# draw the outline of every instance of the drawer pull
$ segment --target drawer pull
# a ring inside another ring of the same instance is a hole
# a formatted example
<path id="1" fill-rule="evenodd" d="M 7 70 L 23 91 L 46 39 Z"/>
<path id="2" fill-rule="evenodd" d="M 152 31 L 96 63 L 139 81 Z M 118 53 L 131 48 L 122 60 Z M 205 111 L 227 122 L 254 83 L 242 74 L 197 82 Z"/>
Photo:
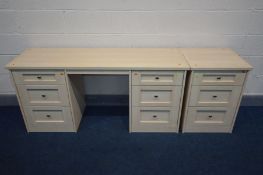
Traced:
<path id="1" fill-rule="evenodd" d="M 50 118 L 52 116 L 50 115 L 46 115 L 47 118 Z"/>
<path id="2" fill-rule="evenodd" d="M 217 98 L 219 96 L 214 95 L 213 98 Z"/>
<path id="3" fill-rule="evenodd" d="M 37 76 L 37 79 L 42 79 L 42 77 L 41 76 Z"/>
<path id="4" fill-rule="evenodd" d="M 161 79 L 159 77 L 155 77 L 156 81 L 157 80 Z"/>
<path id="5" fill-rule="evenodd" d="M 155 94 L 154 98 L 158 98 L 160 96 L 156 95 Z"/>
<path id="6" fill-rule="evenodd" d="M 40 95 L 44 98 L 47 96 L 45 95 Z"/>
<path id="7" fill-rule="evenodd" d="M 221 77 L 217 77 L 217 80 L 221 80 Z"/>
<path id="8" fill-rule="evenodd" d="M 151 117 L 156 118 L 157 118 L 157 115 L 154 115 Z"/>
<path id="9" fill-rule="evenodd" d="M 214 116 L 211 115 L 207 117 L 211 118 Z"/>

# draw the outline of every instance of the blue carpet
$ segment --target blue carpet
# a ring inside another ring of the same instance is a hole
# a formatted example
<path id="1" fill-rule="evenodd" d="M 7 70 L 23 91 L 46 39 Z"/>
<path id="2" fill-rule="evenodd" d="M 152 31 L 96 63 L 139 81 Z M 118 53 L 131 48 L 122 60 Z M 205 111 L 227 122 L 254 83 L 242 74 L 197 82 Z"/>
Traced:
<path id="1" fill-rule="evenodd" d="M 238 116 L 233 134 L 154 134 L 128 133 L 128 107 L 88 107 L 86 111 L 78 133 L 27 133 L 24 126 L 20 112 L 19 107 L 0 107 L 0 133 L 1 137 L 0 150 L 0 175 L 7 175 L 106 175 L 182 175 L 186 174 L 203 175 L 242 175 L 263 174 L 263 107 L 241 107 Z"/>

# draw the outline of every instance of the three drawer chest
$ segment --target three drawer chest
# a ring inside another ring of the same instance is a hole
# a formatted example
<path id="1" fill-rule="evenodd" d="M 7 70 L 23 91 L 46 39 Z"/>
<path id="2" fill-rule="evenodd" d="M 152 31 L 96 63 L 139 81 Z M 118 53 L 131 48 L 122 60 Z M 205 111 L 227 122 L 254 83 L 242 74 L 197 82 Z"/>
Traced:
<path id="1" fill-rule="evenodd" d="M 234 52 L 229 49 L 181 49 L 191 68 L 189 72 L 184 103 L 185 104 L 183 113 L 182 132 L 232 132 L 244 88 L 246 78 L 248 71 L 252 68 Z"/>
<path id="2" fill-rule="evenodd" d="M 245 85 L 247 74 L 253 68 L 233 51 L 225 48 L 32 48 L 26 50 L 6 66 L 10 71 L 25 124 L 28 132 L 77 132 L 85 106 L 84 80 L 83 76 L 96 75 L 125 75 L 129 77 L 129 123 L 129 132 L 136 132 L 222 132 L 231 133 L 233 128 Z"/>

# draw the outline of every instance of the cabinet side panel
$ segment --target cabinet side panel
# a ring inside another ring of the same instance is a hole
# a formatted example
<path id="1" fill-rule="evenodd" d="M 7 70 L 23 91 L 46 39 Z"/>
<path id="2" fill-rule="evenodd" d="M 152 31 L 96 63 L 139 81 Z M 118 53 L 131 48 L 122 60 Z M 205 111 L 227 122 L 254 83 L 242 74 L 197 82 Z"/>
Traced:
<path id="1" fill-rule="evenodd" d="M 183 78 L 183 82 L 181 90 L 180 100 L 178 113 L 177 128 L 177 132 L 180 132 L 181 130 L 181 124 L 183 119 L 184 105 L 185 94 L 187 91 L 186 86 L 187 88 L 187 81 L 188 75 L 188 71 L 184 71 Z"/>
<path id="2" fill-rule="evenodd" d="M 246 73 L 245 78 L 243 83 L 241 92 L 239 98 L 236 108 L 236 109 L 233 119 L 232 124 L 230 128 L 229 132 L 232 133 L 236 119 L 239 109 L 243 95 L 244 91 L 245 91 L 245 87 L 247 80 L 248 75 L 248 71 L 246 71 Z"/>
<path id="3" fill-rule="evenodd" d="M 82 77 L 81 75 L 74 75 L 74 77 L 69 77 L 72 75 L 67 75 L 66 73 L 66 80 L 68 88 L 69 94 L 70 102 L 73 118 L 73 122 L 75 126 L 75 130 L 77 131 L 80 123 L 81 121 L 82 115 L 84 111 L 85 107 L 84 92 L 84 87 Z"/>
<path id="4" fill-rule="evenodd" d="M 184 93 L 182 103 L 181 115 L 180 119 L 180 123 L 179 132 L 185 132 L 182 130 L 184 130 L 186 122 L 186 118 L 188 111 L 188 105 L 190 97 L 192 81 L 192 71 L 186 71 L 186 76 L 185 80 Z"/>
<path id="5" fill-rule="evenodd" d="M 129 132 L 132 132 L 132 71 L 129 71 L 129 83 L 128 81 L 129 85 Z"/>
<path id="6" fill-rule="evenodd" d="M 20 96 L 20 92 L 19 92 L 17 87 L 16 84 L 13 73 L 14 72 L 10 71 L 10 78 L 13 86 L 16 92 L 16 94 L 19 105 L 22 115 L 26 128 L 27 132 L 30 132 L 28 125 L 28 121 L 27 121 L 26 117 L 22 104 Z"/>

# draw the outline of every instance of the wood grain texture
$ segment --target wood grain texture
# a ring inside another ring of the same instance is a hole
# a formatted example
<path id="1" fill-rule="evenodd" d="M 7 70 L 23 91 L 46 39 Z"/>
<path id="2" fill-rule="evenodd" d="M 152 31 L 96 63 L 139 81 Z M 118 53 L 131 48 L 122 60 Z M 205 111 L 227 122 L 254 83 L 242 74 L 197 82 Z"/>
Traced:
<path id="1" fill-rule="evenodd" d="M 251 65 L 250 65 L 236 53 L 232 50 L 228 48 L 184 48 L 180 49 L 192 70 L 248 70 L 252 69 Z"/>
<path id="2" fill-rule="evenodd" d="M 6 68 L 11 69 L 80 69 L 84 69 L 125 70 L 145 70 L 149 69 L 172 70 L 188 70 L 189 68 L 187 63 L 179 49 L 173 48 L 31 48 L 26 50 L 20 55 L 6 65 Z"/>

